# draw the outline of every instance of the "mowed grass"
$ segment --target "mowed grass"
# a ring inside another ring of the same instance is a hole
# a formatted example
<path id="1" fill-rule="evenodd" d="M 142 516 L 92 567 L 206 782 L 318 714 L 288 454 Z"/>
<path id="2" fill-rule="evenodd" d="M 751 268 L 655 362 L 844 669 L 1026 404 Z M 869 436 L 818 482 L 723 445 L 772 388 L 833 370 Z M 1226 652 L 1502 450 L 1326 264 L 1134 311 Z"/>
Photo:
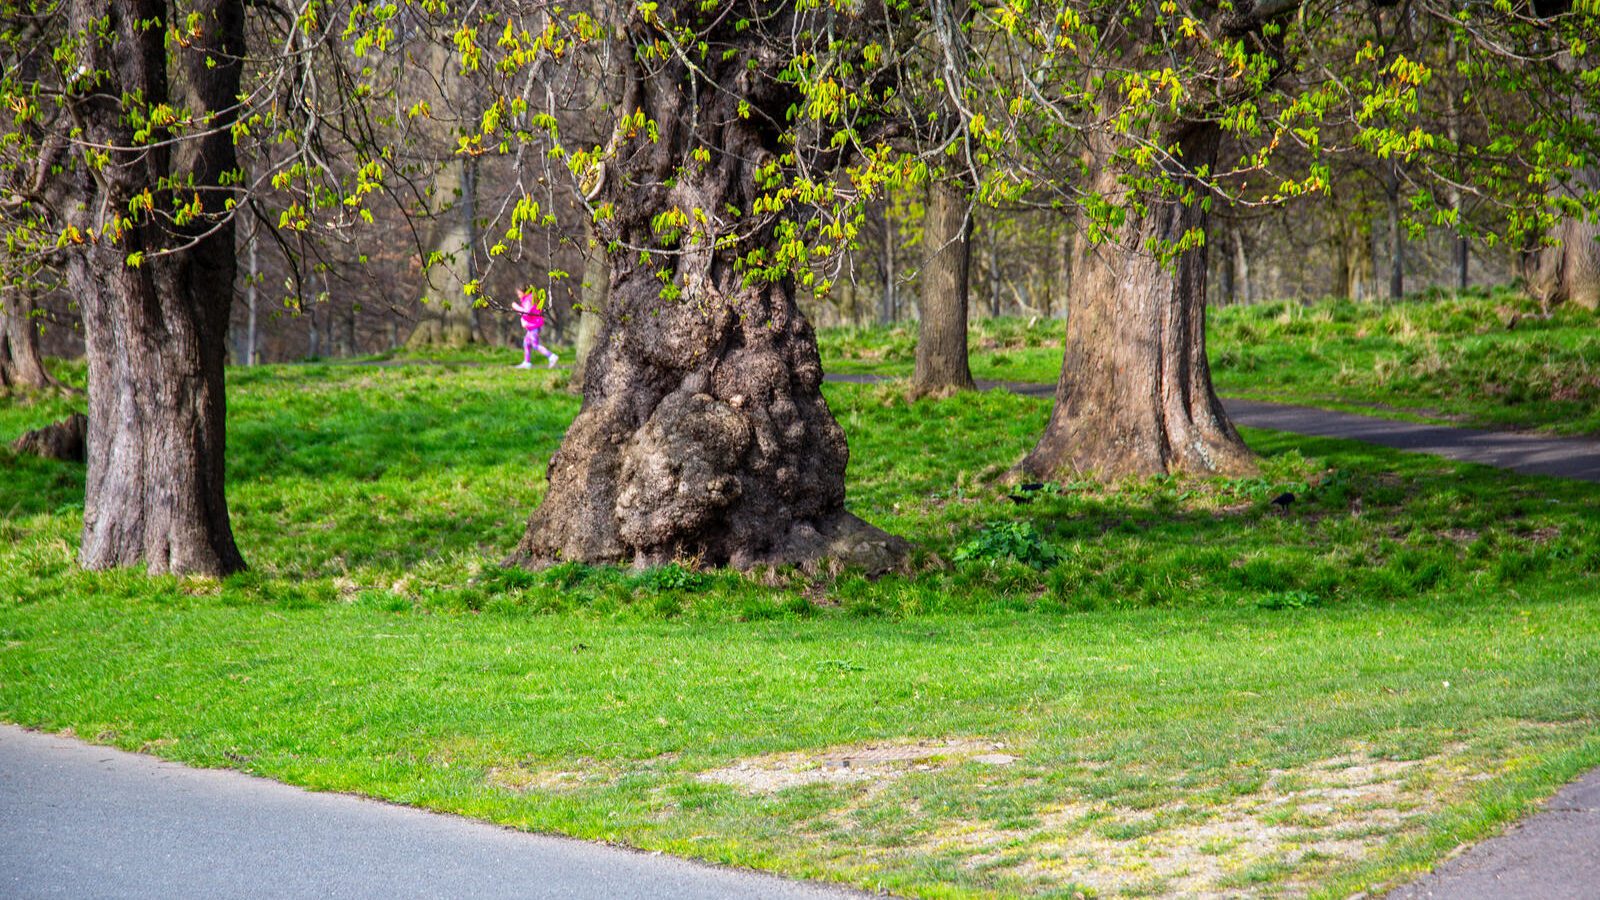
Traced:
<path id="1" fill-rule="evenodd" d="M 1226 396 L 1295 403 L 1418 420 L 1454 422 L 1492 427 L 1533 428 L 1568 434 L 1600 432 L 1600 318 L 1579 308 L 1558 308 L 1549 319 L 1539 318 L 1537 305 L 1519 293 L 1501 290 L 1453 296 L 1422 296 L 1397 303 L 1329 301 L 1307 304 L 1283 302 L 1211 310 L 1208 345 L 1216 387 Z M 979 379 L 1056 382 L 1062 365 L 1062 322 L 1003 319 L 973 322 L 971 367 Z M 915 324 L 904 324 L 891 328 L 827 329 L 819 336 L 830 370 L 909 376 L 914 358 Z"/>
<path id="2" fill-rule="evenodd" d="M 1048 415 L 1048 403 L 996 393 L 908 405 L 893 387 L 828 386 L 829 400 L 851 439 L 850 502 L 855 512 L 914 541 L 917 571 L 872 582 L 849 573 L 642 571 L 566 566 L 538 574 L 499 568 L 544 490 L 544 466 L 577 406 L 552 373 L 482 367 L 317 365 L 230 371 L 230 505 L 251 571 L 222 581 L 76 571 L 71 565 L 82 506 L 82 468 L 0 457 L 0 718 L 178 759 L 551 831 L 925 897 L 1312 893 L 1332 897 L 1390 882 L 1503 825 L 1600 758 L 1600 489 L 1339 443 L 1250 431 L 1264 465 L 1259 478 L 1047 485 L 1015 502 L 995 478 L 1024 453 Z M 81 400 L 0 403 L 1 441 Z M 1267 502 L 1285 490 L 1298 497 L 1286 510 Z"/>

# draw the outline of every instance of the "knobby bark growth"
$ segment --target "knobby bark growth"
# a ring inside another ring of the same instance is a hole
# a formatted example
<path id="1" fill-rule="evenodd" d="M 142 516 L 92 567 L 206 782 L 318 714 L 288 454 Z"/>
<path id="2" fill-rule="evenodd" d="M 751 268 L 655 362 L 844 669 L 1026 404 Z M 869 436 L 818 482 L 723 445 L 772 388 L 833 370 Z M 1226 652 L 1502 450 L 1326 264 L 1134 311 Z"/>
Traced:
<path id="1" fill-rule="evenodd" d="M 1191 249 L 1166 265 L 1147 249 L 1158 242 L 1176 243 L 1188 230 L 1206 227 L 1207 215 L 1198 202 L 1185 203 L 1173 197 L 1151 197 L 1140 211 L 1130 209 L 1114 236 L 1095 246 L 1080 232 L 1075 243 L 1074 278 L 1069 290 L 1064 361 L 1051 417 L 1042 438 L 1020 465 L 1021 473 L 1040 480 L 1086 474 L 1105 479 L 1175 472 L 1234 475 L 1254 470 L 1253 456 L 1228 418 L 1212 387 L 1206 353 L 1205 330 L 1207 257 L 1203 247 Z M 1178 126 L 1166 141 L 1180 148 L 1180 160 L 1169 164 L 1174 181 L 1190 181 L 1184 170 L 1213 164 L 1221 133 L 1213 122 L 1193 122 Z M 1102 138 L 1096 146 L 1094 190 L 1110 195 L 1117 190 L 1117 169 L 1110 148 Z"/>
<path id="2" fill-rule="evenodd" d="M 919 324 L 911 391 L 914 396 L 941 395 L 977 387 L 970 372 L 968 350 L 968 316 L 971 234 L 971 218 L 966 197 L 958 190 L 946 184 L 935 184 L 928 192 L 923 235 L 924 250 L 918 306 Z"/>
<path id="3" fill-rule="evenodd" d="M 1551 235 L 1558 243 L 1541 249 L 1525 258 L 1524 275 L 1530 291 L 1546 310 L 1563 303 L 1569 303 L 1590 311 L 1600 310 L 1600 223 L 1567 217 L 1558 224 Z M 1580 172 L 1577 181 L 1578 189 L 1600 189 L 1600 168 Z"/>
<path id="4" fill-rule="evenodd" d="M 784 151 L 782 124 L 798 96 L 792 86 L 770 76 L 783 68 L 783 58 L 761 34 L 784 33 L 796 11 L 749 3 L 750 9 L 719 12 L 702 37 L 719 51 L 700 58 L 692 71 L 680 57 L 648 64 L 632 52 L 619 54 L 632 68 L 621 109 L 625 115 L 640 110 L 660 131 L 653 141 L 640 129 L 615 141 L 601 200 L 612 208 L 600 224 L 602 237 L 627 248 L 612 258 L 609 304 L 584 377 L 584 404 L 548 467 L 549 488 L 510 561 L 535 567 L 565 561 L 651 565 L 679 559 L 739 567 L 836 559 L 877 572 L 897 566 L 906 554 L 906 543 L 865 523 L 844 509 L 847 444 L 820 391 L 822 370 L 813 330 L 796 306 L 792 279 L 747 278 L 741 257 L 754 247 L 775 247 L 775 217 L 726 215 L 728 210 L 757 211 L 762 171 Z M 664 249 L 653 219 L 672 210 L 704 212 Z M 650 47 L 658 33 L 635 16 L 624 39 L 636 47 Z M 698 5 L 684 0 L 658 14 L 689 21 Z M 658 271 L 665 264 L 680 295 L 666 298 Z M 741 17 L 763 27 L 740 27 Z M 640 249 L 657 247 L 645 260 Z"/>
<path id="5" fill-rule="evenodd" d="M 44 366 L 38 345 L 38 334 L 31 319 L 34 298 L 26 291 L 12 291 L 0 301 L 0 389 L 35 389 L 56 386 L 57 382 Z"/>
<path id="6" fill-rule="evenodd" d="M 87 242 L 66 258 L 67 283 L 82 305 L 88 364 L 89 421 L 85 511 L 79 561 L 90 569 L 142 564 L 152 573 L 226 574 L 245 566 L 232 535 L 224 491 L 224 368 L 227 324 L 236 269 L 233 223 L 203 215 L 186 226 L 162 226 L 147 218 L 123 227 L 120 241 Z M 60 185 L 67 224 L 89 234 L 108 228 L 104 210 L 129 210 L 134 199 L 164 178 L 194 184 L 205 214 L 222 212 L 224 175 L 238 168 L 229 112 L 239 94 L 244 37 L 244 5 L 238 0 L 200 0 L 180 66 L 190 108 L 218 113 L 204 137 L 140 147 L 121 98 L 180 102 L 169 89 L 166 17 L 171 7 L 161 0 L 134 0 L 110 5 L 92 0 L 70 0 L 69 21 L 90 71 L 104 73 L 100 89 L 70 98 L 86 142 L 111 149 L 109 163 L 94 174 L 80 169 Z M 127 262 L 131 253 L 145 254 L 138 266 Z"/>

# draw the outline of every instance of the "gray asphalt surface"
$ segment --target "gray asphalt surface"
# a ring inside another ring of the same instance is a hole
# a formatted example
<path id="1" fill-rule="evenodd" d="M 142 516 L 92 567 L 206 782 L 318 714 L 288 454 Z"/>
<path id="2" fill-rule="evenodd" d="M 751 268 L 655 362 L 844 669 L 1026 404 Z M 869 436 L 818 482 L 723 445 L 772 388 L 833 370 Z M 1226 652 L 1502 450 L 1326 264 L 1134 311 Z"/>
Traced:
<path id="1" fill-rule="evenodd" d="M 1593 772 L 1563 789 L 1547 803 L 1544 810 L 1518 824 L 1502 836 L 1480 843 L 1436 869 L 1433 873 L 1388 895 L 1388 900 L 1511 900 L 1515 898 L 1536 898 L 1540 900 L 1592 900 L 1600 896 L 1600 772 Z"/>
<path id="2" fill-rule="evenodd" d="M 230 771 L 194 769 L 142 756 L 0 724 L 0 897 L 13 898 L 508 898 L 592 898 L 654 900 L 700 900 L 704 898 L 771 898 L 775 900 L 842 900 L 866 895 L 583 842 L 531 835 L 468 820 L 337 794 L 314 793 Z"/>

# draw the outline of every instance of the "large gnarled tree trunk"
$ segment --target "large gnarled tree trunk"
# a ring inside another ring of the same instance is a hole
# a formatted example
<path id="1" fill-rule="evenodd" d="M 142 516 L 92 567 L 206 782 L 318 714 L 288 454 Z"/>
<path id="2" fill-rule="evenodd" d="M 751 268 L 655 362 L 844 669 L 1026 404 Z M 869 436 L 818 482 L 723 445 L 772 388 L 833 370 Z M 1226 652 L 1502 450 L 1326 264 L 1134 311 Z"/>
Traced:
<path id="1" fill-rule="evenodd" d="M 845 510 L 846 440 L 820 393 L 822 371 L 813 330 L 797 309 L 792 280 L 747 279 L 738 260 L 752 248 L 773 246 L 776 222 L 746 216 L 718 226 L 729 209 L 754 210 L 760 193 L 758 172 L 780 154 L 780 125 L 797 95 L 769 76 L 781 63 L 763 53 L 757 29 L 739 29 L 735 10 L 707 37 L 720 51 L 699 58 L 714 88 L 675 60 L 647 68 L 636 60 L 622 106 L 624 114 L 640 109 L 659 129 L 659 141 L 639 134 L 618 141 L 601 199 L 615 208 L 602 224 L 602 238 L 629 248 L 613 256 L 609 302 L 598 339 L 587 363 L 583 406 L 548 467 L 548 491 L 511 560 L 532 567 L 564 561 L 648 565 L 681 560 L 746 567 L 834 558 L 878 572 L 896 566 L 907 552 L 904 542 L 866 524 Z M 661 245 L 651 220 L 676 208 L 691 224 L 672 247 L 643 261 L 638 249 Z M 780 32 L 796 12 L 759 7 L 764 28 Z M 628 39 L 648 46 L 657 32 L 634 17 Z M 657 267 L 665 265 L 680 296 L 665 298 Z M 744 236 L 739 244 L 715 246 L 735 228 Z M 692 162 L 691 150 L 710 153 L 705 164 Z"/>
<path id="2" fill-rule="evenodd" d="M 15 388 L 34 389 L 55 386 L 57 383 L 44 366 L 38 347 L 37 332 L 31 318 L 33 299 L 25 290 L 11 291 L 0 299 L 0 390 Z"/>
<path id="3" fill-rule="evenodd" d="M 1590 311 L 1600 310 L 1600 224 L 1569 218 L 1558 223 L 1550 236 L 1560 243 L 1541 249 L 1524 259 L 1524 273 L 1530 293 L 1547 309 L 1563 303 L 1569 303 Z M 1592 189 L 1600 187 L 1600 169 L 1581 171 L 1578 176 L 1578 187 Z"/>
<path id="4" fill-rule="evenodd" d="M 1147 199 L 1144 213 L 1131 209 L 1111 241 L 1095 246 L 1080 232 L 1075 245 L 1075 276 L 1069 291 L 1064 362 L 1052 414 L 1043 437 L 1019 467 L 1024 474 L 1044 479 L 1089 474 L 1102 479 L 1170 473 L 1241 474 L 1254 469 L 1253 457 L 1226 415 L 1212 387 L 1205 344 L 1206 254 L 1203 247 L 1187 251 L 1166 265 L 1147 250 L 1151 239 L 1174 243 L 1192 228 L 1205 228 L 1207 217 L 1200 205 L 1163 197 Z M 1211 164 L 1220 138 L 1216 125 L 1196 122 L 1174 137 L 1188 168 Z M 1109 148 L 1100 146 L 1094 189 L 1109 197 L 1119 189 Z"/>
<path id="5" fill-rule="evenodd" d="M 911 390 L 914 395 L 939 395 L 976 388 L 969 368 L 968 325 L 971 219 L 964 194 L 946 184 L 935 184 L 928 193 L 923 235 L 924 251 L 918 302 L 919 317 L 918 336 Z"/>
<path id="6" fill-rule="evenodd" d="M 82 305 L 88 361 L 89 422 L 86 497 L 79 563 L 90 569 L 142 564 L 152 573 L 224 574 L 244 567 L 233 538 L 224 493 L 224 370 L 228 316 L 236 270 L 233 226 L 227 221 L 203 238 L 208 219 L 174 235 L 149 222 L 124 229 L 119 241 L 88 242 L 67 258 L 68 283 Z M 76 34 L 94 35 L 93 20 L 109 21 L 110 40 L 84 39 L 88 68 L 106 73 L 108 82 L 94 94 L 72 98 L 87 141 L 117 149 L 95 179 L 80 171 L 70 187 L 83 202 L 72 208 L 68 222 L 84 233 L 97 233 L 108 224 L 97 217 L 100 209 L 127 210 L 134 196 L 176 173 L 202 187 L 217 186 L 238 163 L 225 112 L 211 134 L 180 147 L 134 148 L 133 126 L 118 98 L 139 97 L 152 105 L 168 97 L 166 2 L 143 0 L 108 5 L 90 0 L 72 0 L 71 21 Z M 184 80 L 197 109 L 226 110 L 237 101 L 244 45 L 243 4 L 233 0 L 204 0 L 195 4 L 197 35 L 183 53 Z M 206 190 L 201 196 L 208 213 L 221 211 L 224 194 Z M 159 253 L 192 237 L 199 243 L 166 255 Z M 135 251 L 146 255 L 138 266 L 127 264 Z"/>

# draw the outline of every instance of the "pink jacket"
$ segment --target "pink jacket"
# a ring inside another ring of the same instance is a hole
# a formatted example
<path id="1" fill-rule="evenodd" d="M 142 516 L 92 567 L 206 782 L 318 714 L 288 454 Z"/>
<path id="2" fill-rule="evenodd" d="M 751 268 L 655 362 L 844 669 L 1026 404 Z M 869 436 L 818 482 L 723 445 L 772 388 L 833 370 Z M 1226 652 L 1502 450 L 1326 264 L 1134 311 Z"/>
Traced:
<path id="1" fill-rule="evenodd" d="M 513 309 L 523 314 L 521 318 L 525 329 L 530 331 L 542 328 L 545 320 L 544 313 L 537 305 L 531 295 L 524 294 L 520 297 L 518 302 L 513 304 Z"/>

